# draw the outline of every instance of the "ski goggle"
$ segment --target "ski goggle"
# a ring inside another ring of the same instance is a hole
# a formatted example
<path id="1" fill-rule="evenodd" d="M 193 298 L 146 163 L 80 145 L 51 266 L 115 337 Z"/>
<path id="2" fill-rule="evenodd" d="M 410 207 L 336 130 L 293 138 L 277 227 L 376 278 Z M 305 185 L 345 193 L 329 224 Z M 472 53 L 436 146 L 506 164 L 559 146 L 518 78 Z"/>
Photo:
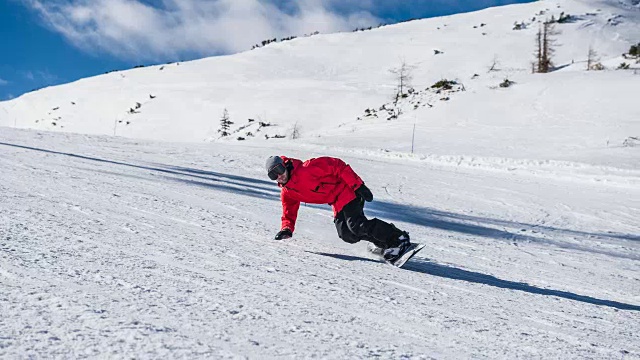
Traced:
<path id="1" fill-rule="evenodd" d="M 277 180 L 278 176 L 279 176 L 285 173 L 286 169 L 284 165 L 285 164 L 276 164 L 270 169 L 268 173 L 268 177 L 272 180 Z"/>

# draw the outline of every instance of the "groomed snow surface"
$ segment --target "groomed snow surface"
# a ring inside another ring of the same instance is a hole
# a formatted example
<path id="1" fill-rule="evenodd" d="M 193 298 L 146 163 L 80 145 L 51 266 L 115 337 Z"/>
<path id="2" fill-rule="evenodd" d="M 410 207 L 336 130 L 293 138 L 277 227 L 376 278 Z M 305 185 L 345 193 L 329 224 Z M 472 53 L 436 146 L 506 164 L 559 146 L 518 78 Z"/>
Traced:
<path id="1" fill-rule="evenodd" d="M 527 163 L 518 171 L 388 156 L 387 152 L 362 152 L 331 150 L 294 141 L 271 142 L 256 146 L 221 144 L 183 144 L 0 128 L 0 358 L 332 358 L 588 358 L 627 359 L 640 357 L 640 227 L 640 190 L 634 173 L 621 173 L 628 181 L 609 182 L 583 176 L 547 176 L 555 167 L 549 163 L 543 176 Z M 364 178 L 376 197 L 366 208 L 367 215 L 388 219 L 428 246 L 401 270 L 382 263 L 366 251 L 366 243 L 348 244 L 337 238 L 328 206 L 302 205 L 295 237 L 285 241 L 272 240 L 279 227 L 280 208 L 278 187 L 267 179 L 262 168 L 265 156 L 280 153 L 305 159 L 322 155 L 341 156 Z"/>

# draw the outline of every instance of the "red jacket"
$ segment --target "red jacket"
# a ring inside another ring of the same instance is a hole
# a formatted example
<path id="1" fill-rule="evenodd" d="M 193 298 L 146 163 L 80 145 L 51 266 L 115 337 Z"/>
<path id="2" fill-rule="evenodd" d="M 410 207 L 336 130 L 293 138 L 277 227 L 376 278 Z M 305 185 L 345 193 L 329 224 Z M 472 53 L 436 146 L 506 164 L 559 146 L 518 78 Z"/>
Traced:
<path id="1" fill-rule="evenodd" d="M 331 205 L 335 216 L 340 212 L 345 205 L 356 198 L 354 190 L 363 184 L 362 179 L 341 159 L 329 157 L 312 158 L 304 162 L 300 160 L 281 156 L 290 170 L 290 180 L 284 185 L 280 185 L 283 212 L 282 219 L 282 229 L 287 228 L 294 232 L 299 207 L 301 202 Z"/>

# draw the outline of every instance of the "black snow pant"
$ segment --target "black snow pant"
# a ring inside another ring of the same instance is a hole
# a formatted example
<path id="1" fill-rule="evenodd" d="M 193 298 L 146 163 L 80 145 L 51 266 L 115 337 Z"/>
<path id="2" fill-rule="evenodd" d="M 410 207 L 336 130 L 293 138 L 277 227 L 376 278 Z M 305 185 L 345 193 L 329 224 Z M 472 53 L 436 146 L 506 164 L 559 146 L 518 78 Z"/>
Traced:
<path id="1" fill-rule="evenodd" d="M 350 243 L 356 243 L 361 240 L 368 241 L 384 249 L 399 246 L 398 238 L 404 233 L 393 225 L 377 218 L 367 219 L 364 214 L 364 200 L 358 197 L 347 204 L 336 216 L 334 221 L 339 237 L 344 241 Z"/>

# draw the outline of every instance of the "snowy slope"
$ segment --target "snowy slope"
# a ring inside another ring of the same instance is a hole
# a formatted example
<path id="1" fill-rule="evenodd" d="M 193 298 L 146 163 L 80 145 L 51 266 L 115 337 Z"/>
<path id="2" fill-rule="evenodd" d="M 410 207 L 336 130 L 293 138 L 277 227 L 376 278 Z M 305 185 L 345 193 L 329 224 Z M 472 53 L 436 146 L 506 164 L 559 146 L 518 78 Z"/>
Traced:
<path id="1" fill-rule="evenodd" d="M 428 247 L 402 271 L 376 261 L 363 244 L 349 245 L 337 239 L 328 206 L 302 206 L 295 238 L 280 243 L 271 239 L 279 227 L 280 204 L 277 186 L 265 180 L 262 168 L 263 155 L 278 150 L 262 147 L 161 143 L 106 137 L 29 132 L 4 128 L 0 136 L 0 165 L 3 169 L 0 187 L 0 265 L 2 320 L 0 324 L 0 358 L 50 357 L 229 358 L 373 357 L 392 358 L 635 358 L 640 357 L 640 248 L 640 188 L 532 176 L 461 167 L 451 168 L 368 155 L 344 157 L 366 180 L 376 197 L 366 213 L 388 219 L 409 230 L 413 239 L 426 243 Z M 325 149 L 298 150 L 291 146 L 286 153 L 304 158 L 326 153 Z"/>
<path id="2" fill-rule="evenodd" d="M 235 55 L 115 72 L 33 92 L 0 105 L 0 358 L 372 358 L 640 358 L 640 114 L 637 109 L 640 77 L 637 63 L 628 70 L 616 70 L 629 46 L 640 41 L 640 9 L 636 1 L 537 1 L 536 2 L 394 25 L 363 32 L 300 38 Z M 365 213 L 392 221 L 428 246 L 403 271 L 380 263 L 361 242 L 353 246 L 337 239 L 329 206 L 303 205 L 294 239 L 278 242 L 271 239 L 280 226 L 279 189 L 264 176 L 264 157 L 277 154 L 306 158 L 328 155 L 344 158 L 367 183 L 376 197 Z M 560 25 L 554 73 L 530 74 L 534 38 L 540 18 L 565 12 L 576 19 Z M 395 120 L 386 120 L 395 85 L 390 71 L 403 61 L 412 66 L 415 93 L 398 104 L 403 113 Z M 585 71 L 588 46 L 595 48 L 606 71 Z M 465 91 L 437 92 L 429 86 L 441 79 L 457 80 Z M 231 115 L 233 136 L 219 139 L 219 120 L 225 107 Z M 299 139 L 265 139 L 265 135 L 290 135 L 295 125 L 300 131 Z M 509 89 L 497 86 L 506 78 L 516 82 Z M 513 30 L 514 22 L 525 23 L 525 30 Z"/>

